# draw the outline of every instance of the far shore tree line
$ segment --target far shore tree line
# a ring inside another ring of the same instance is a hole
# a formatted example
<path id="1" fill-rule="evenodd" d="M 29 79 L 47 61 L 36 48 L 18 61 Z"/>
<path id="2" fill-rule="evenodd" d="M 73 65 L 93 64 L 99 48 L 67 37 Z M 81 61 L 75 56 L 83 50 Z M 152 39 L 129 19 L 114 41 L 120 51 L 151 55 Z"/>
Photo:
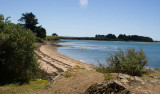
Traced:
<path id="1" fill-rule="evenodd" d="M 135 35 L 131 35 L 119 34 L 119 35 L 117 38 L 114 34 L 102 35 L 98 35 L 98 34 L 94 36 L 96 37 L 73 37 L 59 36 L 55 33 L 54 33 L 51 35 L 59 39 L 71 39 L 75 40 L 73 39 L 78 40 L 99 40 L 114 41 L 130 41 L 145 42 L 153 42 L 153 39 L 149 37 Z M 54 37 L 49 37 L 48 35 L 47 40 L 48 38 L 51 39 Z"/>
<path id="2" fill-rule="evenodd" d="M 149 37 L 140 36 L 136 35 L 129 35 L 121 34 L 117 37 L 113 34 L 109 34 L 107 35 L 96 35 L 95 38 L 97 40 L 107 40 L 120 41 L 135 41 L 148 42 L 153 42 L 153 39 Z"/>

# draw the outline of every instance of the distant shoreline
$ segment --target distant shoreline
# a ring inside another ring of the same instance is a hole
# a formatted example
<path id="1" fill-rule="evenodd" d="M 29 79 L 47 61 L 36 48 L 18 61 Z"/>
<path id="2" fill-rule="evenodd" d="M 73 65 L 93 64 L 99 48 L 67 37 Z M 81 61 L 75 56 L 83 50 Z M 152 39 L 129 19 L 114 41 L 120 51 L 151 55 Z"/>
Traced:
<path id="1" fill-rule="evenodd" d="M 160 41 L 156 42 L 149 42 L 137 41 L 122 41 L 116 40 L 118 41 L 114 40 L 102 40 L 90 39 L 75 39 L 67 38 L 69 39 L 65 38 L 64 40 L 85 40 L 98 41 L 106 41 L 119 42 L 129 42 L 142 43 L 160 43 Z M 63 39 L 63 38 L 62 37 L 62 39 Z"/>
<path id="2" fill-rule="evenodd" d="M 49 40 L 58 40 L 62 39 L 75 40 L 88 40 L 101 41 L 112 41 L 125 42 L 132 42 L 145 43 L 160 43 L 160 41 L 147 42 L 143 41 L 130 41 L 118 40 L 114 39 L 116 40 L 112 39 L 108 40 L 110 39 L 106 40 L 107 39 L 95 39 L 95 37 L 71 37 L 57 36 L 47 36 L 46 39 Z"/>

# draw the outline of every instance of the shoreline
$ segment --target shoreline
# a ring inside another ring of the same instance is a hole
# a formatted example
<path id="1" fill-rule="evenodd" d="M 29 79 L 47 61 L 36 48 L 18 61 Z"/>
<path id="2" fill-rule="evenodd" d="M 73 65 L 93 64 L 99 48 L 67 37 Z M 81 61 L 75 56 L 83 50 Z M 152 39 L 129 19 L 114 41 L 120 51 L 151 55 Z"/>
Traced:
<path id="1" fill-rule="evenodd" d="M 62 45 L 58 45 L 54 43 L 56 42 L 52 41 L 52 45 L 57 54 L 59 54 L 63 56 L 72 60 L 77 61 L 83 64 L 86 64 L 90 66 L 95 67 L 94 65 L 90 64 L 87 63 L 81 60 L 75 59 L 71 57 L 65 55 L 58 52 L 57 47 L 64 47 Z M 57 41 L 60 42 L 64 42 L 62 41 Z"/>
<path id="2" fill-rule="evenodd" d="M 44 70 L 48 73 L 50 74 L 57 73 L 55 74 L 60 74 L 67 71 L 68 69 L 75 68 L 80 68 L 89 70 L 93 70 L 93 69 L 95 66 L 86 63 L 72 58 L 59 53 L 57 50 L 58 45 L 54 44 L 56 42 L 52 41 L 45 41 L 45 43 L 41 44 L 36 51 L 35 51 L 38 58 L 38 62 L 40 63 L 40 68 Z"/>

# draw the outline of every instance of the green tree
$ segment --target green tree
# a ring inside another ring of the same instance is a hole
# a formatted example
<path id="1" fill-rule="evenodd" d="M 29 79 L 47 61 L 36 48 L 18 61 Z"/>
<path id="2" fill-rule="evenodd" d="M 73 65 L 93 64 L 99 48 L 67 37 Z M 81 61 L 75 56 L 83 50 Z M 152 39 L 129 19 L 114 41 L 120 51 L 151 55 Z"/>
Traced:
<path id="1" fill-rule="evenodd" d="M 46 37 L 46 31 L 42 26 L 38 26 L 36 29 L 37 33 L 37 37 L 44 38 Z"/>
<path id="2" fill-rule="evenodd" d="M 38 20 L 35 15 L 31 12 L 29 13 L 23 13 L 21 18 L 19 20 L 22 26 L 23 26 L 28 29 L 29 29 L 36 34 L 37 37 L 44 38 L 46 37 L 46 30 L 41 26 L 37 26 L 38 22 Z"/>
<path id="3" fill-rule="evenodd" d="M 59 36 L 55 33 L 53 33 L 52 36 Z"/>
<path id="4" fill-rule="evenodd" d="M 110 39 L 116 39 L 117 37 L 113 34 L 109 34 L 105 36 L 107 37 L 105 38 Z"/>
<path id="5" fill-rule="evenodd" d="M 23 13 L 21 18 L 19 20 L 22 25 L 26 28 L 29 29 L 35 33 L 37 33 L 36 30 L 37 25 L 36 27 L 37 23 L 38 25 L 38 20 L 35 15 L 31 12 L 29 13 Z"/>

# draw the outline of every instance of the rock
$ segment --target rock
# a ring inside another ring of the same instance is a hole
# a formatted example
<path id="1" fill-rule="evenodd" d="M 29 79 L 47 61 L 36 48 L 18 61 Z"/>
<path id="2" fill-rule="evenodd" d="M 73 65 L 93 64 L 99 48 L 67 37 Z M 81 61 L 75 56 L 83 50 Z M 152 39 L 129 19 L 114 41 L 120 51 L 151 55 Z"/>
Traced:
<path id="1" fill-rule="evenodd" d="M 114 81 L 116 80 L 112 80 L 110 81 L 104 82 L 95 84 L 90 86 L 85 93 L 86 94 L 128 94 L 129 92 L 125 87 L 120 84 L 121 83 L 117 81 L 119 80 Z"/>
<path id="2" fill-rule="evenodd" d="M 127 74 L 117 73 L 113 73 L 113 75 L 117 76 L 117 79 L 123 79 L 130 80 L 134 80 L 134 77 Z"/>
<path id="3" fill-rule="evenodd" d="M 150 77 L 154 78 L 155 79 L 159 79 L 159 77 L 151 75 Z"/>
<path id="4" fill-rule="evenodd" d="M 141 71 L 146 72 L 148 71 L 152 72 L 156 69 L 150 68 L 142 68 L 144 69 Z"/>
<path id="5" fill-rule="evenodd" d="M 160 82 L 159 80 L 152 80 L 149 82 L 159 84 Z"/>
<path id="6" fill-rule="evenodd" d="M 140 77 L 134 76 L 135 80 L 140 82 L 144 82 L 143 81 Z"/>

